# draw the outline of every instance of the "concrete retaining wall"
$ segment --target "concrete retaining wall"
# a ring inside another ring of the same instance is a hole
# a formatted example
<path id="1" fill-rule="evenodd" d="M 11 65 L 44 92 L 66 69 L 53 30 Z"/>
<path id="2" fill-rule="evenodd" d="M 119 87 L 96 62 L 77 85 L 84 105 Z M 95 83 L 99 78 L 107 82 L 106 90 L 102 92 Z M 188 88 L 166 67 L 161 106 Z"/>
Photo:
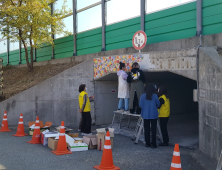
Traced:
<path id="1" fill-rule="evenodd" d="M 10 126 L 17 126 L 19 118 L 20 113 L 23 113 L 24 117 L 24 123 L 26 127 L 29 121 L 34 121 L 36 116 L 45 123 L 47 121 L 52 121 L 54 126 L 59 126 L 61 123 L 61 121 L 65 121 L 65 126 L 73 126 L 78 125 L 81 115 L 78 111 L 79 108 L 78 103 L 78 96 L 79 94 L 78 89 L 79 85 L 83 83 L 87 85 L 89 95 L 94 95 L 93 69 L 93 61 L 89 60 L 82 63 L 55 76 L 9 99 L 0 103 L 0 118 L 4 117 L 3 116 L 3 112 L 5 109 L 8 113 L 8 122 Z M 92 103 L 92 112 L 93 122 L 95 122 L 94 109 L 94 103 Z"/>
<path id="2" fill-rule="evenodd" d="M 220 155 L 222 148 L 222 132 L 221 134 L 222 126 L 222 58 L 220 57 L 215 49 L 206 47 L 200 48 L 200 76 L 199 80 L 200 82 L 199 86 L 200 90 L 199 109 L 199 146 L 200 150 L 209 155 L 213 158 L 218 159 Z"/>

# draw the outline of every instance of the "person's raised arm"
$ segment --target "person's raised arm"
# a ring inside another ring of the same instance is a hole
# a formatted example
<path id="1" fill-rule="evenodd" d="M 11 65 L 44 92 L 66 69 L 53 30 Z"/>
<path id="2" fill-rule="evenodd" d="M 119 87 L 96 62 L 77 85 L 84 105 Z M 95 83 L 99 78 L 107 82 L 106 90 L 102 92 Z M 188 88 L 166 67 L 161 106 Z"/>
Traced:
<path id="1" fill-rule="evenodd" d="M 163 98 L 161 98 L 159 99 L 160 105 L 158 108 L 158 109 L 165 103 Z"/>
<path id="2" fill-rule="evenodd" d="M 132 79 L 131 74 L 131 72 L 128 73 L 127 82 L 130 83 L 131 83 Z"/>

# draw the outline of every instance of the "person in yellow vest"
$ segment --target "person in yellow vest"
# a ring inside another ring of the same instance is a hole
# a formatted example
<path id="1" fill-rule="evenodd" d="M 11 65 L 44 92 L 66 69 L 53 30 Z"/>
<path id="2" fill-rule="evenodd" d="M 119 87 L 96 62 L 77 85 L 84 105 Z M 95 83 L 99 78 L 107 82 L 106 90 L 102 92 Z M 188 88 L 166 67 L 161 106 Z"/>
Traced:
<path id="1" fill-rule="evenodd" d="M 158 95 L 160 103 L 159 112 L 159 117 L 161 129 L 162 134 L 163 138 L 163 143 L 159 144 L 159 146 L 168 146 L 169 140 L 168 132 L 167 127 L 168 122 L 170 114 L 170 101 L 168 95 L 167 90 L 164 86 L 160 86 L 162 87 L 159 87 L 158 91 Z"/>
<path id="2" fill-rule="evenodd" d="M 87 89 L 85 84 L 83 84 L 79 86 L 79 93 L 80 91 L 79 98 L 79 111 L 82 115 L 82 120 L 81 131 L 81 135 L 91 135 L 91 115 L 90 113 L 91 109 L 90 102 L 94 100 L 94 96 L 93 96 L 89 98 L 87 93 Z"/>

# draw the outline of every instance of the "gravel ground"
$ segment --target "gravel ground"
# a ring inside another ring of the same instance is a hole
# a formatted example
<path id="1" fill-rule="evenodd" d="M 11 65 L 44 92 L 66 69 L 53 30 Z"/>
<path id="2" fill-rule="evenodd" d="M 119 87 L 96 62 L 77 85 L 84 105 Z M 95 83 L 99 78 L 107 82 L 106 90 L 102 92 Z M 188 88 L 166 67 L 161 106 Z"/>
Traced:
<path id="1" fill-rule="evenodd" d="M 17 132 L 15 128 L 12 132 L 8 132 L 0 133 L 0 169 L 19 170 L 35 170 L 44 169 L 51 170 L 49 169 L 58 170 L 71 170 L 75 169 L 84 170 L 93 170 L 93 166 L 100 164 L 101 159 L 102 155 L 102 151 L 92 150 L 81 152 L 75 152 L 69 155 L 56 156 L 51 152 L 51 148 L 45 147 L 40 144 L 35 145 L 26 143 L 26 142 L 31 140 L 31 136 L 21 137 L 22 138 L 11 136 Z M 114 140 L 114 145 L 113 154 L 114 164 L 124 170 L 169 170 L 172 159 L 173 147 L 159 147 L 156 149 L 146 148 L 143 143 L 134 144 L 129 137 L 119 135 L 115 135 Z M 180 148 L 181 157 L 182 165 L 183 170 L 205 170 L 190 156 L 196 151 L 194 150 Z"/>

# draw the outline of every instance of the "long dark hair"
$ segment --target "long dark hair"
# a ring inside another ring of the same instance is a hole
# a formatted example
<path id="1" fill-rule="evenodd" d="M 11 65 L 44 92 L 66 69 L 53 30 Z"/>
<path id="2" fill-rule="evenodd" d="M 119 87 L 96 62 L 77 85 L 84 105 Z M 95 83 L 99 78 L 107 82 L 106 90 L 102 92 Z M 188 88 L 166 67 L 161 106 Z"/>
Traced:
<path id="1" fill-rule="evenodd" d="M 158 97 L 163 96 L 161 95 L 165 95 L 167 99 L 168 98 L 169 98 L 167 90 L 164 86 L 160 86 L 159 88 Z"/>
<path id="2" fill-rule="evenodd" d="M 120 62 L 119 64 L 119 68 L 122 70 L 123 67 L 125 67 L 125 63 Z"/>
<path id="3" fill-rule="evenodd" d="M 86 85 L 85 84 L 81 84 L 79 87 L 79 93 L 80 93 L 85 90 Z"/>
<path id="4" fill-rule="evenodd" d="M 145 89 L 146 93 L 146 99 L 148 100 L 152 100 L 152 95 L 155 94 L 155 86 L 154 88 L 153 84 L 148 84 Z"/>

